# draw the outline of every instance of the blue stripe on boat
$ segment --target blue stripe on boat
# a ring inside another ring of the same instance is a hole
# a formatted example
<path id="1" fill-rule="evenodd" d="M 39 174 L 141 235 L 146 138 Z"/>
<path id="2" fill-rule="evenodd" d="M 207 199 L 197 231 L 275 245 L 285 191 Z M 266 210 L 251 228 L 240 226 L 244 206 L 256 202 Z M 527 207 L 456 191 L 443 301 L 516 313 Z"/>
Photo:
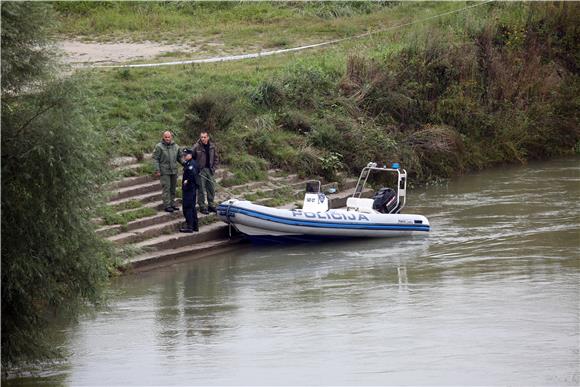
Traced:
<path id="1" fill-rule="evenodd" d="M 246 235 L 246 238 L 254 244 L 263 245 L 274 245 L 300 243 L 325 242 L 340 240 L 341 241 L 353 239 L 360 239 L 360 237 L 339 236 L 319 235 L 275 235 L 277 236 L 269 235 Z"/>
<path id="2" fill-rule="evenodd" d="M 218 208 L 218 214 L 225 216 L 226 212 L 233 213 L 238 213 L 260 219 L 283 224 L 298 226 L 321 228 L 354 229 L 361 230 L 394 230 L 417 231 L 429 231 L 431 227 L 427 225 L 413 224 L 406 225 L 404 224 L 371 224 L 349 223 L 336 223 L 315 221 L 303 220 L 295 220 L 277 216 L 262 213 L 254 210 L 250 210 L 232 206 L 226 206 L 220 205 Z"/>

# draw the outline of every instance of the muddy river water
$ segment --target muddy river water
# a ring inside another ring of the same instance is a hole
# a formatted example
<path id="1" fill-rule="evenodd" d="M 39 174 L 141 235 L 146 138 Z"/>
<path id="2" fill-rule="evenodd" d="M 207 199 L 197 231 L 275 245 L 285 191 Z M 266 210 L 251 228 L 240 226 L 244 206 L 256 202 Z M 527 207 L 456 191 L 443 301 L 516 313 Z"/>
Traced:
<path id="1" fill-rule="evenodd" d="M 243 245 L 233 252 L 120 278 L 113 285 L 109 309 L 83 318 L 67 331 L 66 347 L 72 355 L 66 365 L 57 366 L 38 377 L 20 382 L 74 385 L 493 385 L 580 385 L 580 157 L 513 167 L 504 167 L 458 178 L 442 185 L 409 191 L 407 212 L 425 214 L 433 227 L 428 237 L 349 241 L 277 246 Z"/>

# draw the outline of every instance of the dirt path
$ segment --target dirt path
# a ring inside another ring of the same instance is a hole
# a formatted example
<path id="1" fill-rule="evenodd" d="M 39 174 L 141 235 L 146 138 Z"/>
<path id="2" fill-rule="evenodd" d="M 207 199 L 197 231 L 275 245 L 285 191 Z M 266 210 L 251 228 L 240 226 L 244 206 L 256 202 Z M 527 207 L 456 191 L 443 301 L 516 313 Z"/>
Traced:
<path id="1" fill-rule="evenodd" d="M 167 65 L 191 63 L 207 63 L 245 59 L 271 55 L 329 45 L 346 39 L 337 40 L 290 48 L 265 50 L 261 47 L 251 45 L 244 48 L 252 52 L 243 54 L 229 52 L 223 48 L 223 44 L 214 42 L 205 42 L 200 46 L 179 45 L 155 43 L 150 41 L 135 43 L 118 42 L 112 43 L 87 43 L 69 40 L 61 41 L 58 45 L 64 54 L 63 61 L 75 67 L 92 66 L 101 67 L 116 66 L 143 67 L 152 67 L 162 65 Z M 136 60 L 146 61 L 146 63 L 132 64 L 127 63 Z M 191 60 L 192 54 L 198 58 Z M 180 58 L 188 60 L 175 60 Z"/>
<path id="2" fill-rule="evenodd" d="M 75 66 L 79 66 L 93 64 L 119 64 L 134 60 L 145 59 L 152 59 L 160 55 L 175 52 L 198 52 L 196 48 L 187 45 L 161 44 L 152 42 L 128 43 L 119 42 L 113 43 L 87 43 L 70 40 L 62 41 L 57 45 L 64 53 L 64 62 Z"/>

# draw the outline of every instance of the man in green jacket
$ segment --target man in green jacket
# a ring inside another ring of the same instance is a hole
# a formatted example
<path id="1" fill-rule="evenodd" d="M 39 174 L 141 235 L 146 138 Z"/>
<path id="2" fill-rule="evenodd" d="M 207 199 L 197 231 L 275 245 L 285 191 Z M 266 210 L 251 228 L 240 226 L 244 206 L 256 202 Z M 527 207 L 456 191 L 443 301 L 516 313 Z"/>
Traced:
<path id="1" fill-rule="evenodd" d="M 194 158 L 198 165 L 200 171 L 199 176 L 198 194 L 197 198 L 200 212 L 208 215 L 209 211 L 216 212 L 216 209 L 214 201 L 215 193 L 215 183 L 214 174 L 218 164 L 219 164 L 219 156 L 215 145 L 213 141 L 210 141 L 209 133 L 203 130 L 200 134 L 200 138 L 194 145 L 192 149 Z M 207 192 L 207 206 L 204 200 Z"/>
<path id="2" fill-rule="evenodd" d="M 155 169 L 155 175 L 160 178 L 162 189 L 162 197 L 164 208 L 166 212 L 172 212 L 180 209 L 175 204 L 175 199 L 177 180 L 178 168 L 178 164 L 181 164 L 181 152 L 178 145 L 173 142 L 172 132 L 166 131 L 163 135 L 162 141 L 156 144 L 153 154 L 153 158 Z"/>

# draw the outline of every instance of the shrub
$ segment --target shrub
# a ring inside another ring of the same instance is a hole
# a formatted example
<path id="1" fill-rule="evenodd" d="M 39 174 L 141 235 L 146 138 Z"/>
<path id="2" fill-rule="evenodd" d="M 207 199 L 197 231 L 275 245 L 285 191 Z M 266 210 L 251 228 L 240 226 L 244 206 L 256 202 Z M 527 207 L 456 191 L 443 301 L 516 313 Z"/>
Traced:
<path id="1" fill-rule="evenodd" d="M 464 171 L 463 156 L 465 147 L 460 136 L 455 130 L 449 127 L 428 125 L 412 133 L 407 137 L 406 142 L 418 157 L 421 165 L 420 177 L 424 179 L 429 179 L 435 176 L 440 176 L 447 177 L 459 174 Z"/>
<path id="2" fill-rule="evenodd" d="M 252 103 L 258 106 L 269 108 L 273 108 L 278 106 L 282 103 L 284 99 L 284 95 L 283 91 L 279 85 L 275 82 L 271 81 L 263 81 L 252 91 L 250 95 L 250 99 Z"/>
<path id="3" fill-rule="evenodd" d="M 310 121 L 307 115 L 300 111 L 296 110 L 291 110 L 283 112 L 279 115 L 277 122 L 282 128 L 294 133 L 303 134 L 310 132 L 312 128 Z"/>
<path id="4" fill-rule="evenodd" d="M 230 126 L 236 116 L 237 112 L 235 103 L 236 97 L 226 92 L 210 91 L 201 95 L 194 97 L 186 109 L 184 126 L 186 131 L 183 138 L 190 143 L 196 140 L 200 131 L 206 130 L 212 133 L 224 131 Z"/>
<path id="5" fill-rule="evenodd" d="M 282 80 L 283 90 L 285 96 L 291 103 L 300 108 L 318 108 L 324 106 L 323 98 L 331 96 L 335 89 L 334 74 L 320 66 L 308 65 L 302 63 L 298 63 L 287 68 Z"/>
<path id="6" fill-rule="evenodd" d="M 268 163 L 264 159 L 243 153 L 230 160 L 230 168 L 233 172 L 233 176 L 225 179 L 221 182 L 221 185 L 226 187 L 245 183 L 249 181 L 260 180 L 265 180 L 267 176 Z"/>
<path id="7" fill-rule="evenodd" d="M 343 157 L 340 153 L 334 152 L 330 152 L 328 155 L 320 157 L 319 158 L 321 164 L 321 168 L 323 172 L 323 177 L 328 181 L 336 179 L 338 172 L 344 170 Z"/>

